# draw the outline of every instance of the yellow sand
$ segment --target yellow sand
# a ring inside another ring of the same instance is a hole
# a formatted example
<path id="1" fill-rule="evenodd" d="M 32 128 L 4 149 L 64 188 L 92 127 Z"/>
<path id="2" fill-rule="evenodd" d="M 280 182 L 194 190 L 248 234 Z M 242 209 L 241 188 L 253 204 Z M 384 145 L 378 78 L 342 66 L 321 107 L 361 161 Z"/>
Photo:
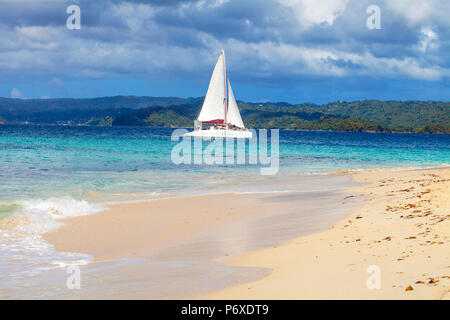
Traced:
<path id="1" fill-rule="evenodd" d="M 363 205 L 346 219 L 335 224 L 331 230 L 297 239 L 285 245 L 229 258 L 226 262 L 235 265 L 270 268 L 274 271 L 264 279 L 239 285 L 202 297 L 208 299 L 450 299 L 450 169 L 437 170 L 405 171 L 377 170 L 355 174 L 354 179 L 359 182 L 368 182 L 366 186 L 351 189 L 353 195 L 363 195 L 365 199 Z M 377 266 L 381 272 L 381 289 L 368 289 L 366 281 L 374 274 L 367 274 L 368 266 Z"/>
<path id="2" fill-rule="evenodd" d="M 364 199 L 363 204 L 345 219 L 334 224 L 332 229 L 300 238 L 280 246 L 275 244 L 268 249 L 251 252 L 247 250 L 248 243 L 239 240 L 242 235 L 242 226 L 262 217 L 274 217 L 282 222 L 285 212 L 298 212 L 309 209 L 314 200 L 305 208 L 305 202 L 292 194 L 280 199 L 268 201 L 267 195 L 249 194 L 240 195 L 228 194 L 161 200 L 149 202 L 114 205 L 104 212 L 94 215 L 74 218 L 58 231 L 44 236 L 60 251 L 84 252 L 93 255 L 97 262 L 126 258 L 166 259 L 169 251 L 172 256 L 183 256 L 185 248 L 177 245 L 185 243 L 191 244 L 190 258 L 212 235 L 222 246 L 210 246 L 222 262 L 231 265 L 273 269 L 270 275 L 257 281 L 243 283 L 259 277 L 242 277 L 238 285 L 199 297 L 207 299 L 449 299 L 450 278 L 450 169 L 410 171 L 396 171 L 385 169 L 352 174 L 355 181 L 368 184 L 348 190 L 350 195 Z M 381 272 L 381 289 L 368 289 L 366 282 L 371 275 L 366 272 L 370 266 L 377 266 Z M 276 232 L 271 220 L 265 220 L 265 226 Z M 272 236 L 269 232 L 262 236 L 270 240 Z M 196 258 L 205 259 L 200 250 Z M 342 206 L 342 201 L 336 201 L 336 207 Z M 239 252 L 247 252 L 240 256 L 232 256 Z M 233 245 L 225 245 L 234 239 Z M 141 295 L 146 297 L 144 287 Z"/>

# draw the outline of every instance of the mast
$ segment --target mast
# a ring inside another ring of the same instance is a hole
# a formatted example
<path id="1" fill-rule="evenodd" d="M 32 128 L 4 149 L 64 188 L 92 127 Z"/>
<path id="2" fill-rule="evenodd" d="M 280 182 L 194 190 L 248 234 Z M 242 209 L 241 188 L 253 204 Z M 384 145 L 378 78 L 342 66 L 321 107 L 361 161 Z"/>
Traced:
<path id="1" fill-rule="evenodd" d="M 224 85 L 224 91 L 225 95 L 224 102 L 224 121 L 225 127 L 227 124 L 227 117 L 228 101 L 227 96 L 228 98 L 227 89 L 227 83 L 226 79 L 227 79 L 226 69 L 226 65 L 225 54 L 224 50 L 222 50 L 223 57 L 223 61 Z"/>

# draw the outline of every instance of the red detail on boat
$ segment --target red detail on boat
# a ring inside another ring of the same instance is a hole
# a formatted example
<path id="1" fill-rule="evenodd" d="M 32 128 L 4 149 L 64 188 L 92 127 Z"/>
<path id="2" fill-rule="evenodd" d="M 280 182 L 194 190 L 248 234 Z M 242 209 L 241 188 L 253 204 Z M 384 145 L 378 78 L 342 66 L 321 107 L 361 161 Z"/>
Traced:
<path id="1" fill-rule="evenodd" d="M 223 119 L 215 119 L 217 120 L 202 121 L 200 122 L 205 123 L 221 124 L 225 122 L 224 121 Z"/>

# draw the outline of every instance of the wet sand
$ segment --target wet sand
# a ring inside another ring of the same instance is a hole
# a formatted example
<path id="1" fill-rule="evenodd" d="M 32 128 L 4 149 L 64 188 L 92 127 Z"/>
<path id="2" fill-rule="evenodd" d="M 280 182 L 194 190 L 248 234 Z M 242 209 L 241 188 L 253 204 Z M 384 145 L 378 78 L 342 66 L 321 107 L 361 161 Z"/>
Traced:
<path id="1" fill-rule="evenodd" d="M 347 198 L 342 190 L 353 185 L 350 176 L 336 178 L 331 176 L 321 178 L 322 184 L 328 187 L 312 191 L 306 191 L 302 181 L 298 181 L 300 191 L 248 193 L 241 194 L 231 193 L 156 200 L 148 202 L 132 203 L 111 205 L 106 211 L 94 215 L 72 218 L 56 232 L 46 234 L 45 238 L 54 245 L 57 251 L 86 253 L 94 257 L 94 262 L 82 268 L 82 289 L 75 291 L 64 290 L 66 275 L 63 270 L 51 281 L 58 290 L 53 289 L 45 298 L 139 298 L 153 299 L 164 298 L 194 298 L 242 283 L 264 278 L 272 272 L 266 267 L 244 267 L 228 265 L 222 259 L 266 248 L 276 247 L 293 239 L 329 228 L 333 222 L 343 218 L 358 202 L 357 197 Z"/>
<path id="2" fill-rule="evenodd" d="M 163 299 L 168 298 L 231 299 L 450 299 L 450 169 L 398 171 L 383 169 L 349 174 L 345 173 L 333 184 L 333 176 L 323 178 L 327 188 L 308 191 L 299 181 L 298 191 L 236 194 L 230 193 L 159 200 L 148 202 L 112 205 L 103 213 L 70 219 L 64 227 L 45 236 L 60 251 L 88 253 L 94 257 L 94 262 L 82 268 L 82 290 L 70 291 L 65 288 L 66 270 L 52 274 L 43 298 Z M 374 267 L 380 272 L 380 288 L 368 288 L 367 283 L 373 274 Z M 360 185 L 351 185 L 351 180 Z"/>

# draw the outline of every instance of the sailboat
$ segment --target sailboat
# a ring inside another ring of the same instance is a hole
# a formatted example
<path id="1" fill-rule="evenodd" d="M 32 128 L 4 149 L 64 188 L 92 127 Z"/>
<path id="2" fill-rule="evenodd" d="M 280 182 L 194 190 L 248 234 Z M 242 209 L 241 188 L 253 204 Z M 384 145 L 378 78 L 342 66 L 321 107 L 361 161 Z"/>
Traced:
<path id="1" fill-rule="evenodd" d="M 194 122 L 194 131 L 186 133 L 185 136 L 202 137 L 208 138 L 212 137 L 233 138 L 252 138 L 252 132 L 247 129 L 244 124 L 227 75 L 226 68 L 225 52 L 222 50 L 215 66 L 203 104 L 202 108 L 198 117 Z"/>

